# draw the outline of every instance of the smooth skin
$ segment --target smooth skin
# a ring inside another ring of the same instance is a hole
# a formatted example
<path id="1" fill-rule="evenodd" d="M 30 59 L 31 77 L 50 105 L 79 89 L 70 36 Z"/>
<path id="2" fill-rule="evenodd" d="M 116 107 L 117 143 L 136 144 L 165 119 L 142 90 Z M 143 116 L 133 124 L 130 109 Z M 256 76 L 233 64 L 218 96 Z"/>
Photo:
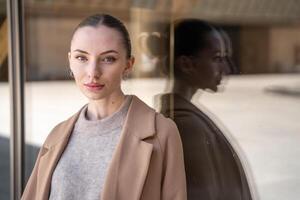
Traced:
<path id="1" fill-rule="evenodd" d="M 81 91 L 88 99 L 87 119 L 91 120 L 95 120 L 104 118 L 116 112 L 123 102 L 125 98 L 125 96 L 121 89 L 121 84 L 122 78 L 131 72 L 134 62 L 134 57 L 128 58 L 125 46 L 121 34 L 116 30 L 103 25 L 100 25 L 96 27 L 86 26 L 78 29 L 73 36 L 71 43 L 70 51 L 68 54 L 70 68 L 73 73 L 76 84 Z"/>

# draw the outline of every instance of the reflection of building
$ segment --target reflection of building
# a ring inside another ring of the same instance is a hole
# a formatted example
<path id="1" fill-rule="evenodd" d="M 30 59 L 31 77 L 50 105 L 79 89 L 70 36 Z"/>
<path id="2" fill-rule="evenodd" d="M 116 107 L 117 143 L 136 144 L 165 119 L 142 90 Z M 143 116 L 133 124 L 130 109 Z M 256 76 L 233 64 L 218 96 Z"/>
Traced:
<path id="1" fill-rule="evenodd" d="M 278 72 L 296 72 L 294 60 L 294 50 L 296 46 L 300 44 L 300 38 L 299 40 L 300 30 L 300 26 L 298 25 L 285 26 L 277 25 L 271 26 L 264 26 L 246 27 L 242 29 L 241 34 L 241 59 L 241 67 L 243 67 L 245 73 L 260 73 L 271 72 L 269 73 Z"/>
<path id="2" fill-rule="evenodd" d="M 7 57 L 8 54 L 7 49 L 8 51 L 7 44 L 7 38 L 8 40 L 7 33 L 7 22 L 6 18 L 2 17 L 0 17 L 0 54 L 0 81 L 2 80 L 7 81 L 8 77 Z"/>
<path id="3" fill-rule="evenodd" d="M 46 0 L 0 0 L 0 81 L 8 80 L 7 35 L 7 27 L 4 22 L 6 18 L 6 2 L 18 2 L 23 3 L 25 32 L 25 63 L 27 80 L 47 80 L 68 79 L 68 72 L 67 53 L 72 32 L 75 25 L 85 16 L 98 12 L 105 12 L 116 16 L 122 19 L 130 30 L 133 42 L 133 52 L 137 59 L 133 77 L 156 77 L 152 79 L 132 79 L 127 82 L 132 83 L 126 92 L 130 93 L 139 90 L 138 96 L 148 97 L 150 103 L 154 93 L 159 93 L 165 87 L 166 82 L 154 81 L 159 75 L 160 66 L 153 57 L 153 52 L 149 53 L 149 49 L 141 50 L 138 45 L 138 36 L 144 32 L 152 33 L 157 32 L 169 35 L 169 30 L 165 30 L 173 20 L 180 18 L 194 17 L 210 21 L 223 27 L 229 34 L 233 42 L 234 51 L 233 58 L 242 73 L 264 73 L 299 72 L 300 18 L 300 2 L 296 0 L 253 0 L 249 1 L 231 0 L 195 0 L 191 1 L 175 0 L 109 0 Z M 270 195 L 270 199 L 274 199 L 274 190 L 279 194 L 276 199 L 289 199 L 288 195 L 298 198 L 297 190 L 288 191 L 299 183 L 295 166 L 299 165 L 296 159 L 292 159 L 298 156 L 297 135 L 298 126 L 293 120 L 298 113 L 296 99 L 288 98 L 284 96 L 271 96 L 277 93 L 293 93 L 285 88 L 294 88 L 298 91 L 297 76 L 289 85 L 282 87 L 271 87 L 268 91 L 273 93 L 266 94 L 262 92 L 266 84 L 282 84 L 286 82 L 271 76 L 260 76 L 260 82 L 254 77 L 247 80 L 247 76 L 237 76 L 230 80 L 236 80 L 230 95 L 222 99 L 217 106 L 213 98 L 206 101 L 211 103 L 211 109 L 215 111 L 237 135 L 239 142 L 248 143 L 250 158 L 260 168 L 253 168 L 257 173 L 257 177 L 262 178 L 259 187 L 263 195 Z M 76 109 L 69 103 L 79 100 L 70 87 L 60 87 L 65 84 L 71 84 L 71 82 L 44 82 L 26 83 L 26 112 L 19 108 L 19 102 L 24 102 L 23 96 L 14 93 L 15 103 L 9 99 L 8 90 L 19 89 L 25 85 L 22 81 L 20 85 L 12 85 L 12 79 L 10 85 L 1 82 L 0 101 L 0 123 L 9 126 L 10 121 L 18 125 L 26 118 L 25 127 L 31 129 L 44 123 L 49 125 L 49 117 L 58 120 L 56 109 L 66 116 L 65 102 L 69 102 L 67 109 Z M 152 39 L 151 46 L 156 50 L 161 45 L 171 46 L 167 37 L 164 44 Z M 15 131 L 11 129 L 12 133 L 19 136 L 25 132 L 25 137 L 33 139 L 28 130 L 19 129 Z M 34 162 L 36 154 L 27 150 L 26 162 Z M 265 163 L 265 154 L 271 155 L 269 164 L 274 164 L 272 170 Z M 284 143 L 287 151 L 280 157 L 277 151 L 285 149 L 274 146 L 274 142 L 282 148 Z M 50 127 L 45 131 L 36 130 L 34 137 L 39 137 L 43 134 L 47 134 Z M 280 174 L 283 179 L 274 179 L 263 180 L 274 174 Z M 168 56 L 173 48 L 167 48 L 162 51 L 157 51 Z M 58 99 L 56 94 L 62 90 L 63 94 L 73 98 L 68 99 L 60 95 Z M 264 146 L 260 152 L 253 149 L 260 146 L 263 142 Z M 6 144 L 6 157 L 0 157 L 8 162 L 8 149 Z M 262 103 L 256 98 L 248 97 L 262 95 Z M 295 171 L 280 164 L 288 163 Z M 25 169 L 29 174 L 32 169 L 31 165 Z M 284 158 L 292 158 L 288 162 L 282 162 Z M 9 111 L 12 107 L 17 108 L 17 112 Z M 290 80 L 292 75 L 284 76 L 286 80 Z M 20 146 L 11 143 L 15 150 Z M 169 66 L 167 56 L 164 65 Z M 266 126 L 262 126 L 261 120 L 265 120 Z M 8 170 L 0 170 L 4 173 L 8 176 Z M 281 107 L 277 105 L 291 105 L 288 107 Z M 152 88 L 144 85 L 146 81 Z M 252 138 L 243 139 L 244 135 Z M 17 158 L 11 155 L 10 160 Z M 13 142 L 16 138 L 9 137 Z M 275 109 L 269 109 L 273 104 Z M 276 114 L 269 114 L 272 110 Z M 20 76 L 15 76 L 17 81 Z M 280 116 L 285 116 L 283 121 Z M 59 87 L 53 87 L 58 83 Z M 238 103 L 232 104 L 232 100 Z M 228 105 L 234 105 L 231 109 Z M 144 54 L 149 57 L 143 58 Z M 9 115 L 14 116 L 13 120 Z M 16 62 L 21 61 L 16 58 Z M 13 175 L 18 178 L 18 174 Z M 239 108 L 235 107 L 240 104 Z"/>
<path id="4" fill-rule="evenodd" d="M 128 1 L 122 0 L 117 3 L 113 1 L 89 1 L 88 4 L 84 1 L 47 1 L 31 0 L 25 2 L 26 50 L 27 75 L 29 80 L 56 79 L 64 79 L 68 78 L 67 71 L 68 64 L 66 55 L 68 48 L 73 28 L 81 18 L 95 12 L 107 12 L 117 16 L 126 22 L 131 31 L 134 47 L 134 52 L 138 62 L 134 76 L 156 76 L 160 73 L 154 72 L 143 72 L 142 59 L 142 53 L 138 48 L 137 37 L 142 32 L 149 32 L 158 31 L 169 34 L 159 23 L 167 25 L 173 19 L 184 17 L 195 17 L 205 19 L 220 24 L 226 29 L 226 27 L 234 27 L 234 31 L 230 28 L 235 53 L 234 58 L 242 73 L 263 73 L 292 72 L 297 71 L 294 61 L 294 53 L 295 45 L 300 45 L 299 34 L 300 36 L 300 27 L 299 23 L 300 15 L 300 7 L 299 2 L 291 0 L 287 1 L 261 1 L 257 0 L 253 1 L 238 1 L 234 0 L 224 1 L 220 1 L 212 0 L 208 1 L 202 0 L 188 2 L 184 1 Z M 1 68 L 5 68 L 7 64 L 2 61 Z M 3 25 L 3 13 L 0 22 Z M 146 65 L 144 71 L 148 69 Z M 157 68 L 153 71 L 159 71 Z M 1 2 L 3 6 L 3 0 Z"/>

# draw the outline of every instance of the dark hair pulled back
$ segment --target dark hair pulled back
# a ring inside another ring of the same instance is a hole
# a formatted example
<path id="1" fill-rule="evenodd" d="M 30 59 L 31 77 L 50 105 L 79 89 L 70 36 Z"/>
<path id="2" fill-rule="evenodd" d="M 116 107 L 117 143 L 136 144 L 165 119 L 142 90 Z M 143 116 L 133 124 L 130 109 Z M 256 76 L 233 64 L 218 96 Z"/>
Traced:
<path id="1" fill-rule="evenodd" d="M 118 19 L 110 15 L 106 14 L 95 14 L 88 17 L 81 21 L 77 27 L 75 29 L 73 35 L 78 29 L 86 26 L 97 27 L 103 25 L 114 29 L 120 33 L 122 37 L 125 48 L 127 53 L 127 57 L 130 58 L 131 56 L 131 43 L 130 39 L 129 34 L 124 24 Z"/>

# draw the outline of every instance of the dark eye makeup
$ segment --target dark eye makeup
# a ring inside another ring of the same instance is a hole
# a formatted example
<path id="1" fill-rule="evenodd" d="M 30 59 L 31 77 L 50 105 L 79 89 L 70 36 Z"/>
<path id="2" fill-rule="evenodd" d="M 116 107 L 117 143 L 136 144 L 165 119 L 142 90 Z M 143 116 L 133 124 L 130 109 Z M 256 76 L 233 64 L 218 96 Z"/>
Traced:
<path id="1" fill-rule="evenodd" d="M 87 61 L 87 60 L 86 56 L 80 55 L 75 56 L 76 59 L 82 62 Z"/>
<path id="2" fill-rule="evenodd" d="M 101 62 L 105 63 L 110 64 L 114 63 L 117 59 L 118 58 L 112 55 L 105 55 L 107 56 L 102 56 L 104 57 L 100 58 L 100 62 Z M 75 55 L 74 57 L 75 59 L 81 61 L 79 62 L 84 62 L 88 61 L 88 60 L 87 56 L 83 55 Z"/>
<path id="3" fill-rule="evenodd" d="M 114 63 L 117 59 L 113 56 L 105 56 L 102 60 L 102 62 L 109 63 Z"/>

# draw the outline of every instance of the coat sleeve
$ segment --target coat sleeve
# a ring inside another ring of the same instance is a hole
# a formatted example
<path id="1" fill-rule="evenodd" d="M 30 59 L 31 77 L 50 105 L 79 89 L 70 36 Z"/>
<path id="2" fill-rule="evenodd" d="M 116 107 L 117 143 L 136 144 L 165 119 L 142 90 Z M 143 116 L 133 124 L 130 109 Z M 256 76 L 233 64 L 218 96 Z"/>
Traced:
<path id="1" fill-rule="evenodd" d="M 27 183 L 24 191 L 22 195 L 21 200 L 36 200 L 37 184 L 38 169 L 39 163 L 41 156 L 45 154 L 46 149 L 42 146 L 40 149 L 39 153 L 36 160 L 35 164 L 29 179 Z"/>
<path id="2" fill-rule="evenodd" d="M 163 174 L 161 200 L 187 200 L 186 185 L 186 180 L 184 162 L 183 152 L 182 145 L 179 133 L 176 125 L 173 121 L 169 119 L 165 119 L 164 127 L 168 127 L 164 130 L 166 134 L 161 135 L 160 142 L 162 147 L 163 159 Z"/>

